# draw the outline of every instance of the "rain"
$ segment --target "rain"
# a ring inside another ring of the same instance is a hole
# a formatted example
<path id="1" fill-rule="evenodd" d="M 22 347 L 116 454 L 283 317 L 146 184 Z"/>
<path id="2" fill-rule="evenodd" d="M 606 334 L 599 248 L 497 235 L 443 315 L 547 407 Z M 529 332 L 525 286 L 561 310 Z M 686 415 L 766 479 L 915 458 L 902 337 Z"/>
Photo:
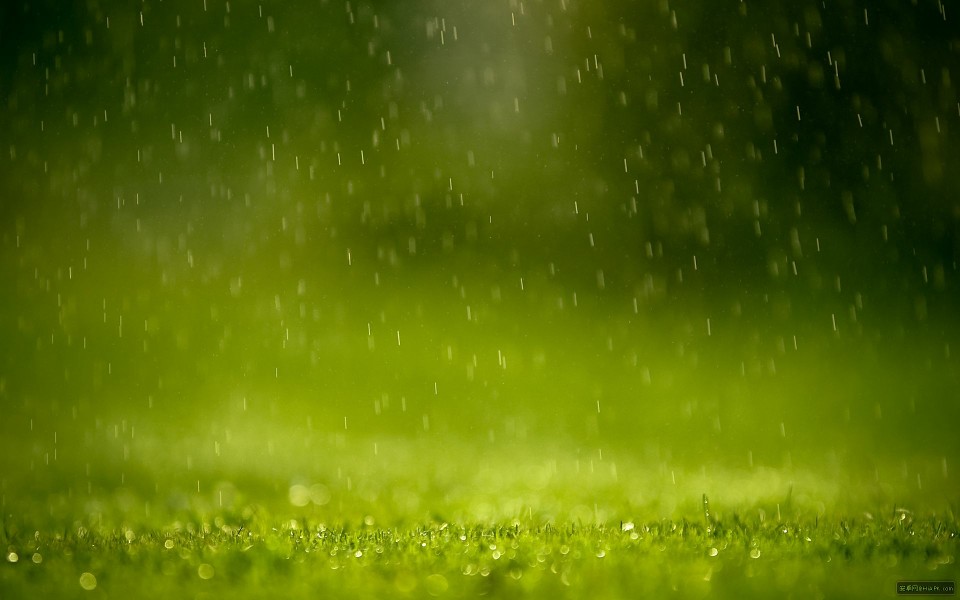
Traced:
<path id="1" fill-rule="evenodd" d="M 708 522 L 741 506 L 760 506 L 760 521 L 799 505 L 862 514 L 881 506 L 919 512 L 956 508 L 960 451 L 960 245 L 960 37 L 950 5 L 939 0 L 799 2 L 775 6 L 744 0 L 707 3 L 551 0 L 464 2 L 146 0 L 133 3 L 93 0 L 82 3 L 22 2 L 3 9 L 0 22 L 0 507 L 5 519 L 132 528 L 189 521 L 189 513 L 239 515 L 263 510 L 294 519 L 388 527 L 401 522 L 626 523 L 634 534 L 649 520 L 696 515 Z M 422 589 L 438 596 L 459 588 L 449 574 L 428 573 Z M 84 590 L 104 589 L 110 578 L 85 567 L 74 576 Z M 10 546 L 6 562 L 40 564 L 48 555 Z M 225 571 L 211 560 L 191 567 L 202 581 L 223 578 Z"/>

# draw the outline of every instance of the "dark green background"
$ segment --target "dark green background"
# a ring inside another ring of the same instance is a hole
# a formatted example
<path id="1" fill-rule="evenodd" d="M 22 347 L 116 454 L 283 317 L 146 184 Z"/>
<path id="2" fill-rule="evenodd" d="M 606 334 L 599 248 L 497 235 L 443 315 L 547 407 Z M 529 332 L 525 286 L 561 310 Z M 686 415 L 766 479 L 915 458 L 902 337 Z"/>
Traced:
<path id="1" fill-rule="evenodd" d="M 911 503 L 936 508 L 957 500 L 960 207 L 959 35 L 937 2 L 798 2 L 775 8 L 752 2 L 263 2 L 16 2 L 3 8 L 0 137 L 0 436 L 4 511 L 33 509 L 70 519 L 98 512 L 90 498 L 108 498 L 129 513 L 143 513 L 139 500 L 176 510 L 182 499 L 228 489 L 249 501 L 286 500 L 291 485 L 322 483 L 339 502 L 319 503 L 334 518 L 366 513 L 417 517 L 429 511 L 459 510 L 465 518 L 503 516 L 529 509 L 580 516 L 584 505 L 615 519 L 681 484 L 678 503 L 717 489 L 732 502 L 797 492 L 820 502 Z M 586 470 L 605 473 L 603 481 L 580 479 Z"/>

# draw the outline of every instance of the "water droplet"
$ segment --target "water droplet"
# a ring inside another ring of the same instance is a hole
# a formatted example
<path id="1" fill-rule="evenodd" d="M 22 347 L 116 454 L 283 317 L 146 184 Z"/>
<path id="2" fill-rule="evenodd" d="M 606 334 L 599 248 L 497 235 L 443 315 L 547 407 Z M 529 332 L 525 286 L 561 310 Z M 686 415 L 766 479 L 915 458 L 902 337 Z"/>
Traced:
<path id="1" fill-rule="evenodd" d="M 97 586 L 97 582 L 96 578 L 91 572 L 85 572 L 80 575 L 79 582 L 80 586 L 85 590 L 90 591 L 94 590 Z"/>
<path id="2" fill-rule="evenodd" d="M 434 573 L 428 576 L 425 581 L 425 586 L 428 593 L 432 596 L 440 596 L 447 592 L 449 585 L 446 578 L 443 575 Z"/>
<path id="3" fill-rule="evenodd" d="M 309 493 L 311 502 L 316 505 L 321 506 L 327 504 L 330 500 L 331 496 L 327 487 L 321 484 L 315 484 L 310 487 Z"/>
<path id="4" fill-rule="evenodd" d="M 307 486 L 300 484 L 294 484 L 289 489 L 289 500 L 292 505 L 299 507 L 303 507 L 310 503 L 310 490 Z"/>
<path id="5" fill-rule="evenodd" d="M 198 566 L 198 575 L 201 579 L 208 580 L 213 578 L 215 573 L 213 566 L 206 563 L 204 563 Z"/>

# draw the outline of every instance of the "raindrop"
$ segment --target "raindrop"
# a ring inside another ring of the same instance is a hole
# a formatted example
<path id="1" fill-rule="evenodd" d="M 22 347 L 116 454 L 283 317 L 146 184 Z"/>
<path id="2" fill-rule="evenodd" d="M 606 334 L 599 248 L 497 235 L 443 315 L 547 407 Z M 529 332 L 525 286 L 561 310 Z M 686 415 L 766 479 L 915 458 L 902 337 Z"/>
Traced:
<path id="1" fill-rule="evenodd" d="M 436 573 L 428 576 L 424 583 L 427 593 L 433 597 L 440 596 L 446 593 L 449 587 L 447 579 L 441 574 Z"/>
<path id="2" fill-rule="evenodd" d="M 97 586 L 97 582 L 96 578 L 91 572 L 85 572 L 80 575 L 79 582 L 80 586 L 85 590 L 90 591 L 94 590 Z"/>

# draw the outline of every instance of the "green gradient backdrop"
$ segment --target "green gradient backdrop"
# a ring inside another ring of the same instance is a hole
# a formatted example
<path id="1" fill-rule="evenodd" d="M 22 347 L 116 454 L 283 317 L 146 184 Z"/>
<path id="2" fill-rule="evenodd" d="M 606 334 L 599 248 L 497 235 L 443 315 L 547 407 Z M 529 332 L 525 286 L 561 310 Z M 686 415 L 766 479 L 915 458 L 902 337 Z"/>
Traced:
<path id="1" fill-rule="evenodd" d="M 0 177 L 0 430 L 5 511 L 36 509 L 75 519 L 98 490 L 122 506 L 128 493 L 176 509 L 178 494 L 241 489 L 246 499 L 286 502 L 291 484 L 321 481 L 346 501 L 323 503 L 333 517 L 371 512 L 415 518 L 431 510 L 460 510 L 465 518 L 503 517 L 528 508 L 582 516 L 584 506 L 606 506 L 608 518 L 662 499 L 672 485 L 680 503 L 718 485 L 730 499 L 784 495 L 792 484 L 813 500 L 899 501 L 937 507 L 957 500 L 958 345 L 958 51 L 960 39 L 935 2 L 802 3 L 771 9 L 733 0 L 695 7 L 652 2 L 318 3 L 139 2 L 31 3 L 4 8 Z"/>

